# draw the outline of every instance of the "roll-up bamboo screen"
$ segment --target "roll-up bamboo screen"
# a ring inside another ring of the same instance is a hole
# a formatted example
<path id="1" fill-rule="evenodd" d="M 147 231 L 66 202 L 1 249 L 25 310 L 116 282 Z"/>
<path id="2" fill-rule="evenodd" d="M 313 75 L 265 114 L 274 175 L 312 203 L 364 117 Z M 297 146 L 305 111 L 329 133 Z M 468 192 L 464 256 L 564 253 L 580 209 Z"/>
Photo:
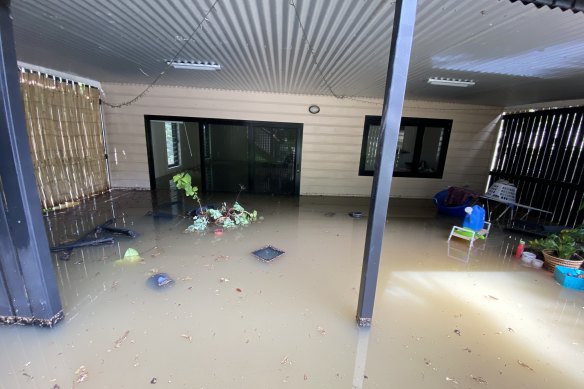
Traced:
<path id="1" fill-rule="evenodd" d="M 87 86 L 55 79 L 36 73 L 21 72 L 20 83 L 24 104 L 29 140 L 38 189 L 43 208 L 49 208 L 62 203 L 75 200 L 106 191 L 108 187 L 107 171 L 103 138 L 100 122 L 99 90 Z"/>

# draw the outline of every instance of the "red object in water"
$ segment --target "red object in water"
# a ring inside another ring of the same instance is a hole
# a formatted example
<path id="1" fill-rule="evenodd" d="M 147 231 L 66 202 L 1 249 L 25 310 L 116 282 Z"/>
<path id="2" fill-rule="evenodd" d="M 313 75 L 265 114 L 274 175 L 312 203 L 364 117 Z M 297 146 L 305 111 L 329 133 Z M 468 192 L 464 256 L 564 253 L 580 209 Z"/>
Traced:
<path id="1" fill-rule="evenodd" d="M 223 229 L 216 229 L 214 232 L 215 235 L 222 235 L 223 233 Z"/>
<path id="2" fill-rule="evenodd" d="M 518 258 L 520 258 L 522 255 L 524 250 L 525 244 L 526 243 L 522 240 L 520 240 L 520 242 L 516 249 L 515 253 L 515 257 Z"/>

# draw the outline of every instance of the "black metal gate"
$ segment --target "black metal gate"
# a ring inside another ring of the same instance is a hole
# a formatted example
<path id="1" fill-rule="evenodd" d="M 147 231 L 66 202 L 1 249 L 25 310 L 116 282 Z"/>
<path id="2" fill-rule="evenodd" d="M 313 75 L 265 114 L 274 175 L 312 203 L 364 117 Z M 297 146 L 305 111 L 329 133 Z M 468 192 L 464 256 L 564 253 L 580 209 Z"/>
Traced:
<path id="1" fill-rule="evenodd" d="M 584 107 L 570 108 L 504 115 L 502 129 L 497 148 L 497 156 L 491 174 L 490 184 L 499 179 L 506 179 L 517 186 L 517 202 L 552 212 L 549 222 L 568 226 L 583 223 L 584 213 L 578 211 L 584 195 Z"/>

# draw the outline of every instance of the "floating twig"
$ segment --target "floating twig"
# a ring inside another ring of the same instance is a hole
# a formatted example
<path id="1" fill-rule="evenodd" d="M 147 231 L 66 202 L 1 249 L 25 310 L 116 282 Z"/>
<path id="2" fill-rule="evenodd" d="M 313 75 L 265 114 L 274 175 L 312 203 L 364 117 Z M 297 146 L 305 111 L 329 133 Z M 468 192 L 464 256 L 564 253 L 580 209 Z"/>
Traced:
<path id="1" fill-rule="evenodd" d="M 482 384 L 486 384 L 488 383 L 485 379 L 481 377 L 478 377 L 471 375 L 470 376 L 474 381 L 479 383 Z"/>
<path id="2" fill-rule="evenodd" d="M 117 348 L 121 347 L 121 345 L 128 336 L 130 331 L 128 330 L 126 330 L 123 335 L 114 342 L 115 348 Z"/>
<path id="3" fill-rule="evenodd" d="M 516 362 L 521 366 L 525 368 L 527 368 L 532 371 L 534 371 L 534 369 L 530 367 L 530 366 L 523 362 L 519 360 Z"/>
<path id="4" fill-rule="evenodd" d="M 190 342 L 192 342 L 192 336 L 191 336 L 187 334 L 181 334 L 181 337 L 189 341 Z"/>

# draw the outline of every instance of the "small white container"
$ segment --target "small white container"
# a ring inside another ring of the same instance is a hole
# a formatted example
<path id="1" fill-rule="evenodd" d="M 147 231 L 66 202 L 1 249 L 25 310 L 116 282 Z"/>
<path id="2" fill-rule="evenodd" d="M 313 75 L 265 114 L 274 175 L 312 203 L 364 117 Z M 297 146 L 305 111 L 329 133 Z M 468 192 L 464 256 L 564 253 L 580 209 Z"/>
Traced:
<path id="1" fill-rule="evenodd" d="M 532 263 L 532 261 L 536 258 L 529 256 L 524 256 L 522 255 L 521 259 L 523 263 L 528 264 L 528 265 Z"/>
<path id="2" fill-rule="evenodd" d="M 543 267 L 544 261 L 536 258 L 532 260 L 531 265 L 532 266 L 539 269 Z"/>
<path id="3" fill-rule="evenodd" d="M 532 259 L 532 260 L 536 258 L 536 254 L 535 253 L 527 252 L 523 252 L 522 255 L 522 257 L 528 257 Z"/>

